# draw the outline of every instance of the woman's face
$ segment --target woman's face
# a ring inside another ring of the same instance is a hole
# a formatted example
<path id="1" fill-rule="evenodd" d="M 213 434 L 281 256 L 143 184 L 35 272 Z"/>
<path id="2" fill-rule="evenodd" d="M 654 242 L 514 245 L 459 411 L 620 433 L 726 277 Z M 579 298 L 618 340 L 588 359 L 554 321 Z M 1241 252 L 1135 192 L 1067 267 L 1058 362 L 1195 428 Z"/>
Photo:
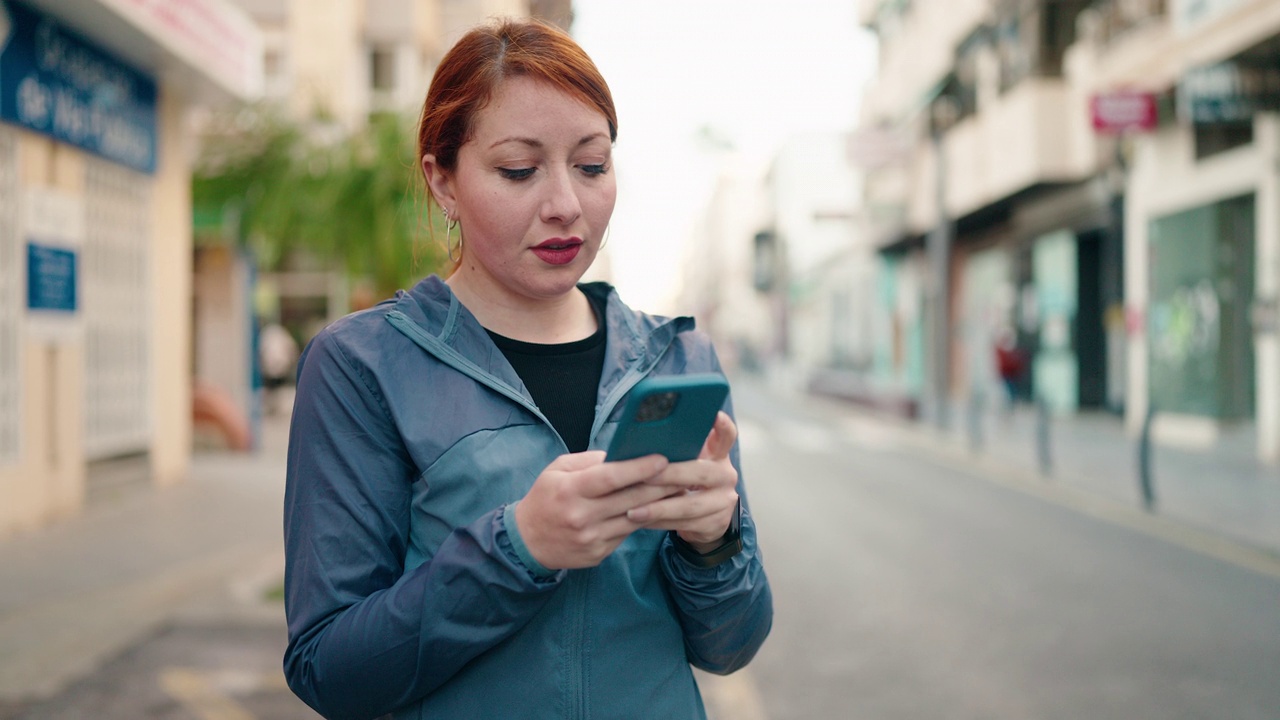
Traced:
<path id="1" fill-rule="evenodd" d="M 424 158 L 428 179 L 437 176 L 440 182 L 431 182 L 434 195 L 463 228 L 464 247 L 462 264 L 450 279 L 450 284 L 465 283 L 468 290 L 483 294 L 493 302 L 548 299 L 571 291 L 595 258 L 615 204 L 616 182 L 612 166 L 609 127 L 604 114 L 543 82 L 519 76 L 502 81 L 490 101 L 474 118 L 472 137 L 460 147 L 455 170 L 442 174 L 431 156 Z"/>

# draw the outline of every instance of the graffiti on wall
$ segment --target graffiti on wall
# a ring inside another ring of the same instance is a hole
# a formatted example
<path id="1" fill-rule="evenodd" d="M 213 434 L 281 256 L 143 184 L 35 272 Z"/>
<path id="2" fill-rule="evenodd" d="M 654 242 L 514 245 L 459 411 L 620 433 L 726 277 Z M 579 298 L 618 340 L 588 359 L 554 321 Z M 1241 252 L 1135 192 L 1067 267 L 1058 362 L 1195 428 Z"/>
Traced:
<path id="1" fill-rule="evenodd" d="M 1216 354 L 1219 342 L 1221 309 L 1217 293 L 1211 280 L 1203 279 L 1193 284 L 1185 284 L 1177 288 L 1167 299 L 1153 304 L 1149 312 L 1149 327 L 1151 350 L 1156 361 L 1175 366 L 1185 365 L 1189 359 Z"/>

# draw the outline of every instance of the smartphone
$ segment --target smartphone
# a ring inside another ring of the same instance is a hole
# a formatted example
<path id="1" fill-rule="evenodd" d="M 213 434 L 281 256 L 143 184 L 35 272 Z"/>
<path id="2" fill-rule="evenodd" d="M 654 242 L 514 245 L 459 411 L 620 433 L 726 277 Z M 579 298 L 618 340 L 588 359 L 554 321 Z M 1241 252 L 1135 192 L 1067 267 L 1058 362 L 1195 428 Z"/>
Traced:
<path id="1" fill-rule="evenodd" d="M 607 450 L 606 461 L 626 460 L 651 454 L 663 454 L 671 463 L 696 459 L 700 452 L 729 391 L 727 380 L 721 374 L 707 373 L 652 377 L 644 379 L 631 390 L 618 427 Z"/>

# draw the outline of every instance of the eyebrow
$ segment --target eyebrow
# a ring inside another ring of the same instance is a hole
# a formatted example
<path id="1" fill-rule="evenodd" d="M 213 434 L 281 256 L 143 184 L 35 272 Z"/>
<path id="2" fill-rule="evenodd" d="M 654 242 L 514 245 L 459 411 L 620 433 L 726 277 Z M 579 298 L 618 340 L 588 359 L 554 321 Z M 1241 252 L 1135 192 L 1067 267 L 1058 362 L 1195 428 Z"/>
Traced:
<path id="1" fill-rule="evenodd" d="M 511 136 L 494 142 L 489 149 L 495 148 L 501 145 L 512 142 L 535 148 L 541 148 L 545 145 L 539 140 L 532 138 L 517 136 Z M 598 138 L 608 138 L 606 133 L 599 132 L 590 134 L 581 138 L 575 146 L 580 147 Z"/>

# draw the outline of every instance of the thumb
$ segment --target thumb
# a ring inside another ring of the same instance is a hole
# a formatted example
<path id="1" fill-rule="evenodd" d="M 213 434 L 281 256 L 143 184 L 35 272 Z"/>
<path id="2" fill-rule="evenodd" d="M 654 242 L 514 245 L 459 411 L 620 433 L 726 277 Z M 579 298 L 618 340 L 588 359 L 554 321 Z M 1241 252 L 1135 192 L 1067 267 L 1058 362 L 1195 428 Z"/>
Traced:
<path id="1" fill-rule="evenodd" d="M 727 413 L 720 411 L 710 432 L 699 457 L 703 459 L 719 460 L 727 457 L 737 438 L 737 428 Z"/>

